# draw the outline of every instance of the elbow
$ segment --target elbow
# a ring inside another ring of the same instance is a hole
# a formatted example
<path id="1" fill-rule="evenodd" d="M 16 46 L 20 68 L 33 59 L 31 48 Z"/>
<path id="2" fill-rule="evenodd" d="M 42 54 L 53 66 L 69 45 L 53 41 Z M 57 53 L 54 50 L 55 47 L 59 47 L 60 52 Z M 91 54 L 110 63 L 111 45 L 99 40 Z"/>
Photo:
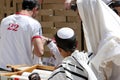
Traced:
<path id="1" fill-rule="evenodd" d="M 37 55 L 38 57 L 42 57 L 44 53 L 44 49 L 41 49 Z"/>
<path id="2" fill-rule="evenodd" d="M 39 49 L 41 50 L 35 50 L 37 51 L 34 50 L 33 52 L 36 56 L 41 57 L 42 57 L 44 53 L 44 49 Z"/>

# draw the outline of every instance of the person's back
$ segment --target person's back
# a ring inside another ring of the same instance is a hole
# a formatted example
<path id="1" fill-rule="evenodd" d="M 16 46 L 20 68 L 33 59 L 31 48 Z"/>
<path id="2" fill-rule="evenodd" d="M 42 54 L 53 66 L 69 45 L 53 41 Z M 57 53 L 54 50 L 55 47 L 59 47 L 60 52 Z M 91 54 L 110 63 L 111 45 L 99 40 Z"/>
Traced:
<path id="1" fill-rule="evenodd" d="M 80 61 L 75 58 L 77 57 L 72 57 L 75 56 L 75 55 L 79 57 L 85 57 L 82 55 L 80 55 L 84 53 L 81 53 L 77 50 L 73 52 L 72 55 L 72 56 L 69 56 L 64 59 L 59 67 L 54 71 L 52 75 L 48 80 L 68 80 L 66 79 L 70 80 L 68 79 L 73 80 L 89 80 L 88 76 L 88 72 L 86 70 L 83 66 L 84 65 L 82 65 L 78 62 Z"/>
<path id="2" fill-rule="evenodd" d="M 7 64 L 17 65 L 19 64 L 23 64 L 32 65 L 38 63 L 39 63 L 39 58 L 34 58 L 37 57 L 33 54 L 32 50 L 33 46 L 31 45 L 33 45 L 32 40 L 33 42 L 34 38 L 40 38 L 40 35 L 42 35 L 42 32 L 40 23 L 36 20 L 31 17 L 31 16 L 24 14 L 22 14 L 22 11 L 21 13 L 17 13 L 9 16 L 3 19 L 1 23 L 0 30 L 1 34 L 0 32 L 0 68 L 1 68 L 5 69 Z M 41 45 L 43 44 L 38 44 Z M 27 0 L 29 1 L 31 0 Z"/>

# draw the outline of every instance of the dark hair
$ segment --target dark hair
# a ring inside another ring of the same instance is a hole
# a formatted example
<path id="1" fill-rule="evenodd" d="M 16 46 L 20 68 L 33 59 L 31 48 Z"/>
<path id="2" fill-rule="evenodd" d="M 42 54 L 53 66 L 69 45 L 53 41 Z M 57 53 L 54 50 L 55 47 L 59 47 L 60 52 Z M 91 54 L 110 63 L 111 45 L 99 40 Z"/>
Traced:
<path id="1" fill-rule="evenodd" d="M 57 32 L 54 37 L 55 37 L 56 42 L 57 46 L 63 49 L 63 50 L 73 52 L 76 48 L 77 44 L 75 34 L 73 37 L 66 39 L 62 39 L 57 36 Z"/>
<path id="2" fill-rule="evenodd" d="M 113 8 L 116 7 L 120 7 L 120 1 L 116 1 L 118 0 L 114 1 L 113 1 L 108 4 L 109 6 Z"/>
<path id="3" fill-rule="evenodd" d="M 111 1 L 108 5 L 112 10 L 113 8 L 113 12 L 114 10 L 118 15 L 118 11 L 114 8 L 116 7 L 120 7 L 120 1 L 118 0 L 114 1 Z"/>
<path id="4" fill-rule="evenodd" d="M 71 10 L 72 10 L 76 11 L 77 9 L 77 4 L 76 3 L 72 3 L 71 6 Z"/>
<path id="5" fill-rule="evenodd" d="M 38 1 L 36 0 L 23 0 L 22 5 L 22 9 L 25 10 L 31 10 L 36 7 L 39 9 L 40 5 Z"/>

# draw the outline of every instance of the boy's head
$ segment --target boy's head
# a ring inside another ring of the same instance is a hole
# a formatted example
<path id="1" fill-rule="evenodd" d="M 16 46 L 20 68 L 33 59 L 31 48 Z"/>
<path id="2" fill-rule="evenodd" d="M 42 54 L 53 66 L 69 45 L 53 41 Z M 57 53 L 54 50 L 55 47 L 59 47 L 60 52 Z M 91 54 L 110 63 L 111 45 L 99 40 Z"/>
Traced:
<path id="1" fill-rule="evenodd" d="M 36 0 L 23 0 L 22 5 L 22 9 L 25 10 L 33 10 L 33 8 L 38 8 L 39 10 L 40 5 L 38 1 Z"/>
<path id="2" fill-rule="evenodd" d="M 57 46 L 65 51 L 73 52 L 76 48 L 77 43 L 76 42 L 76 36 L 74 32 L 71 28 L 65 27 L 64 27 L 60 29 L 56 32 L 55 37 L 56 42 Z"/>

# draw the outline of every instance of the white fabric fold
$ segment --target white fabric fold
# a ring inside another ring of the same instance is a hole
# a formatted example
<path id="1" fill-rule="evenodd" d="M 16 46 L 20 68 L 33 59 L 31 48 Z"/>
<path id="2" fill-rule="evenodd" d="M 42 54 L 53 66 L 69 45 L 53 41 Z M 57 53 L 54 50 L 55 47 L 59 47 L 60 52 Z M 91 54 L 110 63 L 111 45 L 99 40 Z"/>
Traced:
<path id="1" fill-rule="evenodd" d="M 91 52 L 93 52 L 95 55 L 96 56 L 92 59 L 91 64 L 92 68 L 95 68 L 92 70 L 95 70 L 96 74 L 97 75 L 99 80 L 120 80 L 120 78 L 118 74 L 120 74 L 120 70 L 118 71 L 112 66 L 117 66 L 117 68 L 120 68 L 120 62 L 118 61 L 116 61 L 120 59 L 118 58 L 116 59 L 116 57 L 120 55 L 120 50 L 119 52 L 120 46 L 120 17 L 111 9 L 101 0 L 77 0 L 77 3 L 78 9 L 81 19 L 83 23 L 83 27 L 85 35 L 86 42 L 88 51 Z M 109 62 L 111 64 L 111 68 L 110 66 L 108 71 L 107 69 L 107 66 Z M 114 72 L 111 72 L 112 71 Z"/>

